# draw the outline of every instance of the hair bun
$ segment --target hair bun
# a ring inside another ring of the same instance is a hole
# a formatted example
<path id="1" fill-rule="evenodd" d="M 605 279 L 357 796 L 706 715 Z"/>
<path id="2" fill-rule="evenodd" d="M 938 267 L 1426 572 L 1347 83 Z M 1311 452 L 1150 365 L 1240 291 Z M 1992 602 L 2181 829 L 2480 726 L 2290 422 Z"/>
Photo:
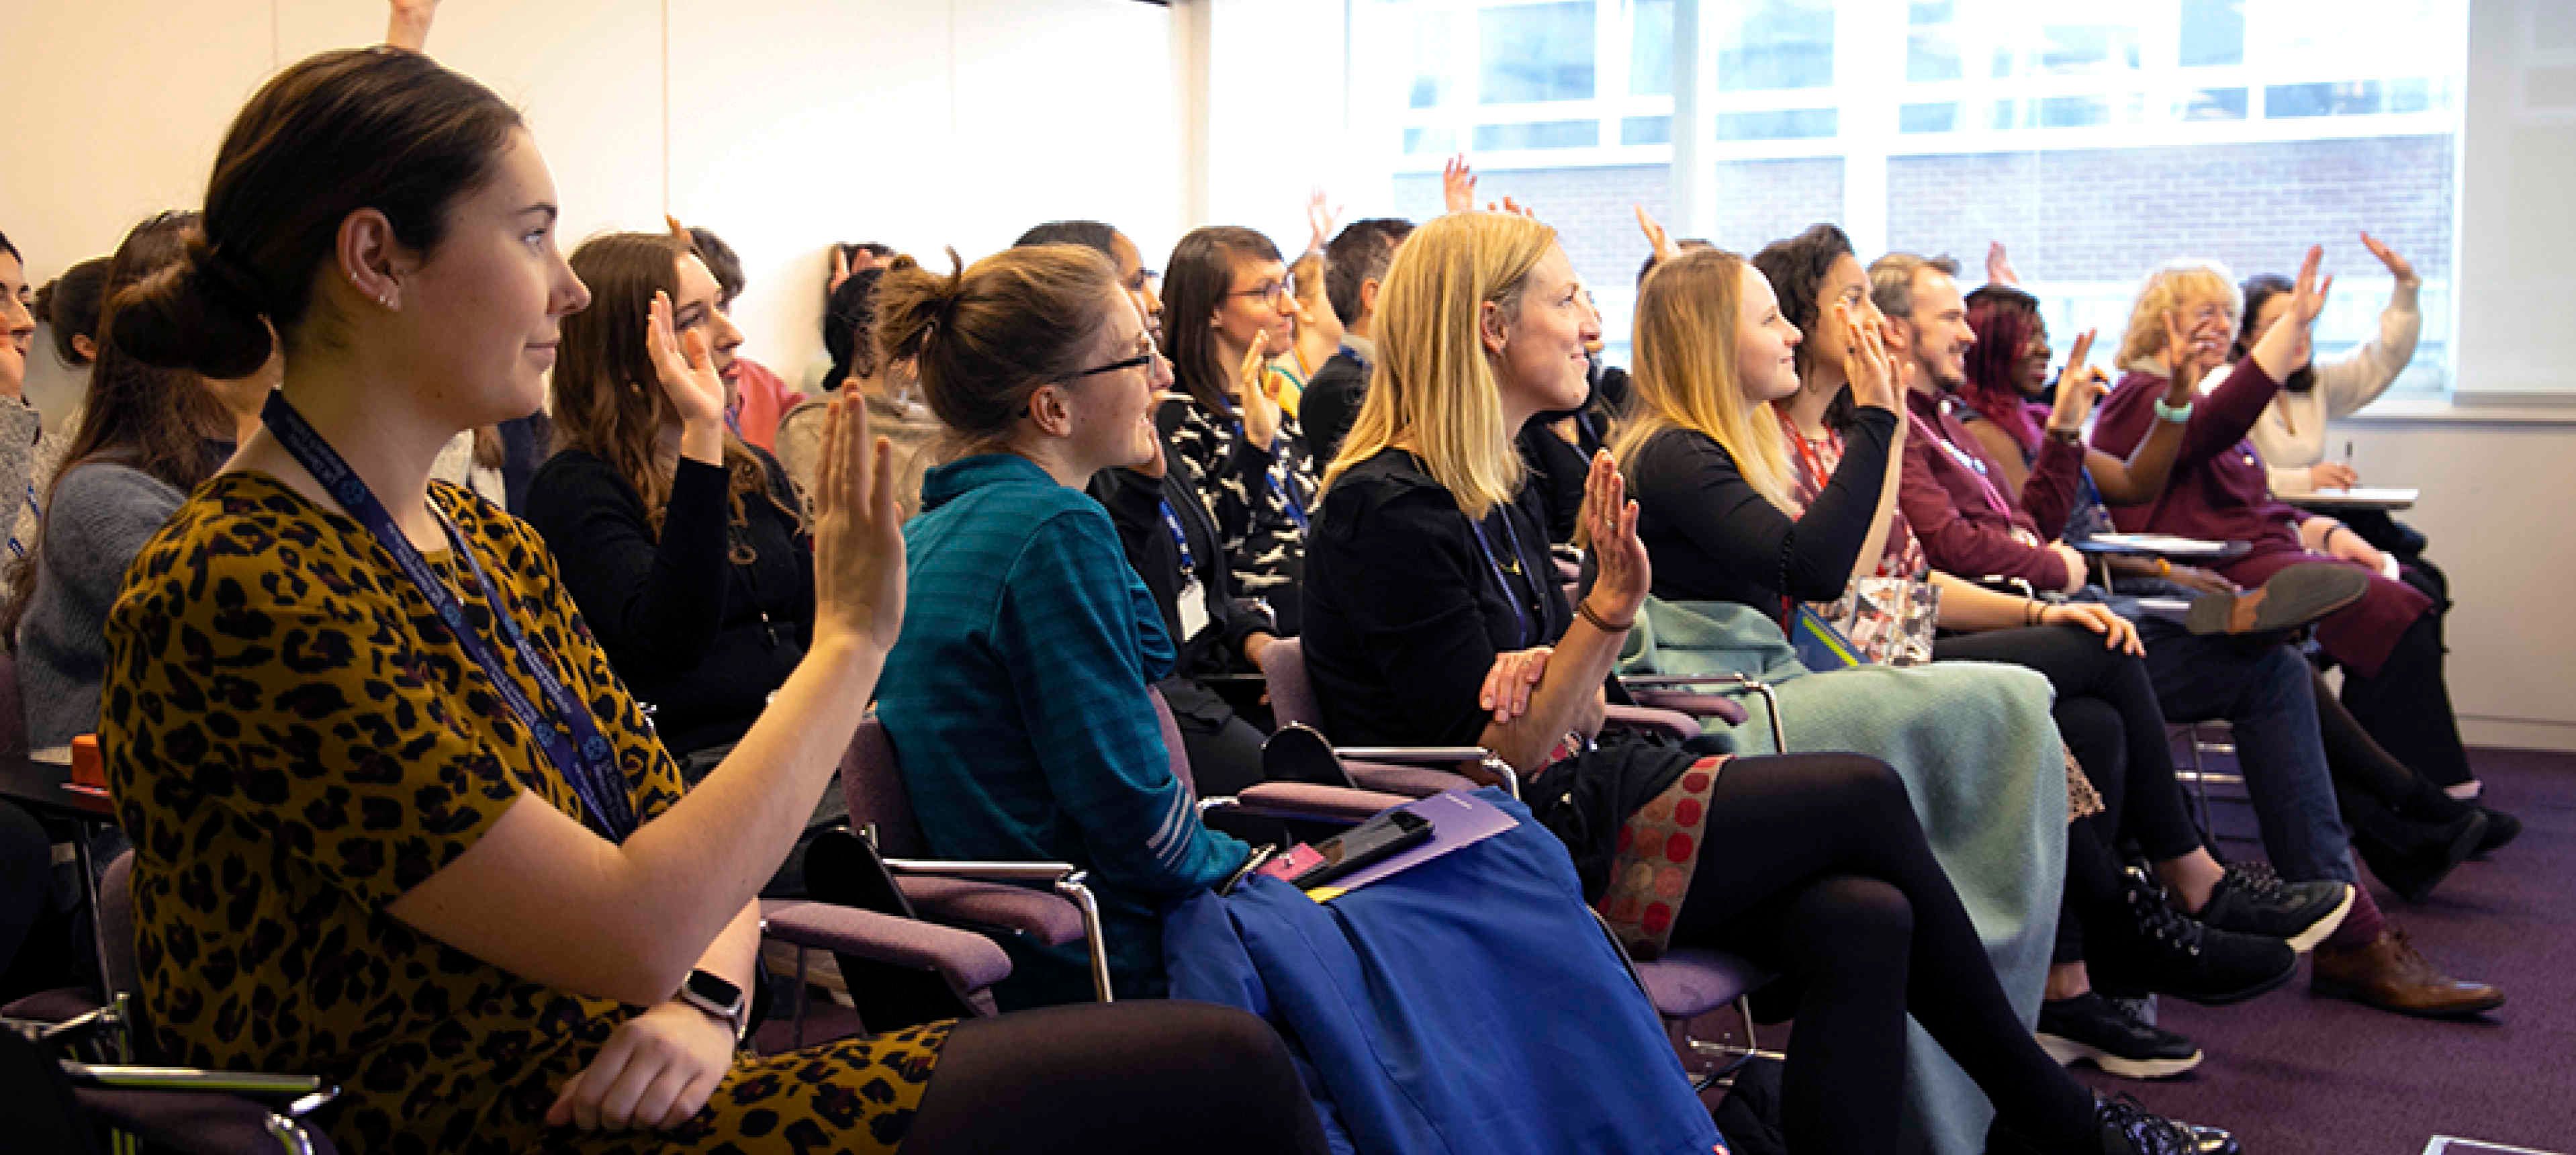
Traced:
<path id="1" fill-rule="evenodd" d="M 265 293 L 256 278 L 209 243 L 199 228 L 191 227 L 179 260 L 117 294 L 103 314 L 101 337 L 149 364 L 188 369 L 210 378 L 229 379 L 250 376 L 268 361 L 275 342 L 265 315 Z"/>

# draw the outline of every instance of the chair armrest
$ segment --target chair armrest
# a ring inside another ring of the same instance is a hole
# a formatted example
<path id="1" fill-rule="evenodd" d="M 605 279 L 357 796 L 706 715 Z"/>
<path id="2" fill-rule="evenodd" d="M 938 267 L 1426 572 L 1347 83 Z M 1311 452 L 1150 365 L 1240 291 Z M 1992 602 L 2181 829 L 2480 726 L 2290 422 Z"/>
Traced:
<path id="1" fill-rule="evenodd" d="M 1675 710 L 1643 705 L 1634 706 L 1611 704 L 1604 707 L 1604 723 L 1655 733 L 1665 733 L 1679 741 L 1700 736 L 1702 729 L 1697 720 L 1688 714 Z"/>
<path id="2" fill-rule="evenodd" d="M 1728 687 L 1756 694 L 1762 698 L 1771 727 L 1775 752 L 1787 752 L 1787 740 L 1777 695 L 1773 686 L 1759 679 L 1736 673 L 1691 675 L 1656 675 L 1622 676 L 1619 683 L 1635 697 L 1641 689 L 1651 696 L 1660 690 L 1685 692 L 1702 687 Z M 1713 715 L 1728 718 L 1729 724 L 1739 724 L 1746 716 L 1739 705 L 1730 718 L 1727 711 L 1708 711 Z M 1667 702 L 1677 702 L 1672 698 L 1661 698 Z"/>
<path id="3" fill-rule="evenodd" d="M 173 1090 L 271 1097 L 299 1097 L 325 1090 L 326 1086 L 319 1076 L 223 1071 L 181 1067 L 88 1064 L 65 1060 L 60 1065 L 65 1075 L 76 1087 L 81 1085 L 146 1090 Z"/>
<path id="4" fill-rule="evenodd" d="M 762 929 L 765 936 L 803 948 L 834 951 L 914 970 L 938 972 L 961 992 L 981 991 L 1008 976 L 1012 968 L 1006 952 L 983 935 L 828 902 L 796 900 L 762 900 Z"/>
<path id="5" fill-rule="evenodd" d="M 1237 796 L 1201 800 L 1201 811 L 1227 809 L 1264 817 L 1356 823 L 1413 800 L 1411 795 L 1345 787 L 1291 782 L 1263 782 L 1246 787 Z"/>
<path id="6" fill-rule="evenodd" d="M 1440 769 L 1384 763 L 1354 761 L 1345 763 L 1345 769 L 1354 784 L 1365 790 L 1403 795 L 1414 798 L 1427 797 L 1455 789 L 1473 789 L 1483 784 L 1467 776 Z"/>
<path id="7" fill-rule="evenodd" d="M 1078 868 L 1068 863 L 1054 862 L 991 862 L 885 858 L 883 862 L 889 871 L 896 874 L 924 874 L 993 881 L 1056 883 L 1078 873 Z"/>
<path id="8" fill-rule="evenodd" d="M 1673 689 L 1632 688 L 1627 692 L 1640 706 L 1677 712 L 1696 718 L 1717 717 L 1729 725 L 1741 724 L 1750 716 L 1740 703 L 1714 692 Z"/>
<path id="9" fill-rule="evenodd" d="M 1371 762 L 1404 765 L 1444 765 L 1473 764 L 1498 781 L 1512 798 L 1518 799 L 1521 794 L 1519 774 L 1491 750 L 1472 746 L 1444 747 L 1362 747 L 1338 746 L 1333 753 L 1346 762 Z M 1470 775 L 1458 774 L 1478 786 L 1492 784 L 1477 781 Z"/>

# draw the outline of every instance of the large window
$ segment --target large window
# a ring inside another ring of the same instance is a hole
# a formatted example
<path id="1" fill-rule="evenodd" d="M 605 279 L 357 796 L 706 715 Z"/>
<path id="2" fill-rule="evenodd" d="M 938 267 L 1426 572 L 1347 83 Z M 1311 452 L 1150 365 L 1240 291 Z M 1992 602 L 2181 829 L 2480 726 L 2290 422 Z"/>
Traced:
<path id="1" fill-rule="evenodd" d="M 2240 276 L 2291 268 L 2305 243 L 2324 242 L 2338 285 L 2318 337 L 2328 355 L 2372 336 L 2391 281 L 2357 241 L 2365 229 L 2408 255 L 2424 278 L 2424 337 L 2401 388 L 2431 393 L 2449 388 L 2454 194 L 2466 19 L 2462 0 L 1696 0 L 1701 147 L 1718 206 L 1700 228 L 1720 245 L 1746 252 L 1822 219 L 1845 224 L 1866 256 L 1894 247 L 1960 256 L 1974 284 L 1988 241 L 2002 241 L 2059 334 L 2095 327 L 2113 348 L 2139 277 L 2171 257 L 2215 257 Z M 1645 253 L 1629 205 L 1672 218 L 1675 93 L 1690 0 L 1352 0 L 1352 120 L 1409 214 L 1437 212 L 1441 161 L 1467 149 L 1491 193 L 1511 192 L 1556 225 L 1607 311 L 1614 345 L 1624 345 L 1635 273 Z"/>

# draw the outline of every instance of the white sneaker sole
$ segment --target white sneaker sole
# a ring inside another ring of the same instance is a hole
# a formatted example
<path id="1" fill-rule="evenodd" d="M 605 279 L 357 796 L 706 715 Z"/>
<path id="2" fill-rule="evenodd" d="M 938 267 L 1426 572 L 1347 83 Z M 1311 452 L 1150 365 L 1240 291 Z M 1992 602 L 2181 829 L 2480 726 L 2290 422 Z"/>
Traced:
<path id="1" fill-rule="evenodd" d="M 2296 954 L 2307 954 L 2339 928 L 2351 911 L 2356 901 L 2357 889 L 2354 884 L 2347 884 L 2342 902 L 2331 912 L 2296 935 L 2287 940 Z"/>
<path id="2" fill-rule="evenodd" d="M 2070 1066 L 2080 1061 L 2090 1062 L 2099 1069 L 2114 1076 L 2136 1080 L 2164 1079 L 2187 1073 L 2201 1064 L 2205 1055 L 2196 1048 L 2190 1056 L 2177 1059 L 2132 1059 L 2074 1040 L 2038 1031 L 2035 1035 L 2038 1044 L 2061 1066 Z"/>

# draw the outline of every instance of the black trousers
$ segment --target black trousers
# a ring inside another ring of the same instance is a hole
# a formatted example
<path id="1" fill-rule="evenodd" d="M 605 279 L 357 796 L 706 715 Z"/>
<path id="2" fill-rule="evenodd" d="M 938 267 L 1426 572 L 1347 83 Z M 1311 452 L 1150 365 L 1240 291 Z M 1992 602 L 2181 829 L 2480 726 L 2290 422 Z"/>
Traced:
<path id="1" fill-rule="evenodd" d="M 2074 823 L 2070 829 L 2066 890 L 2053 958 L 2059 964 L 2083 960 L 2082 925 L 2087 918 L 2111 917 L 2121 905 L 2117 848 L 2122 839 L 2134 839 L 2153 861 L 2181 857 L 2204 844 L 2177 781 L 2162 713 L 2149 672 L 2143 660 L 2104 646 L 2102 636 L 2075 627 L 2047 626 L 1943 637 L 1935 643 L 1935 660 L 1981 660 L 2021 665 L 2044 675 L 2057 693 L 2052 713 L 2065 741 L 2105 802 L 2106 812 Z"/>
<path id="2" fill-rule="evenodd" d="M 1804 1152 L 1882 1152 L 1898 1149 L 1905 1015 L 1910 1012 L 1990 1097 L 2002 1121 L 2038 1141 L 2075 1147 L 2091 1127 L 2092 1098 L 2037 1046 L 2012 1009 L 1965 908 L 1930 852 L 1897 774 L 1877 760 L 1848 753 L 1735 758 L 1725 766 L 1713 791 L 1698 870 L 1675 921 L 1673 941 L 1738 952 L 1781 971 L 1796 992 L 1793 1035 L 1781 1091 L 1789 1148 Z"/>
<path id="3" fill-rule="evenodd" d="M 1047 1008 L 961 1022 L 947 1042 L 901 1149 L 908 1155 L 1008 1152 L 1018 1155 L 1091 1155 L 1098 1152 L 1318 1155 L 1328 1150 L 1315 1110 L 1282 1042 L 1263 1020 L 1237 1009 L 1187 1002 L 1153 1000 Z"/>
<path id="4" fill-rule="evenodd" d="M 2445 787 L 2474 779 L 2448 694 L 2444 666 L 2447 649 L 2443 636 L 2447 585 L 2436 574 L 2410 564 L 2401 566 L 2401 580 L 2434 600 L 2434 611 L 2417 618 L 2400 637 L 2376 676 L 2362 677 L 2348 668 L 2340 701 L 2383 749 L 2434 783 Z"/>

